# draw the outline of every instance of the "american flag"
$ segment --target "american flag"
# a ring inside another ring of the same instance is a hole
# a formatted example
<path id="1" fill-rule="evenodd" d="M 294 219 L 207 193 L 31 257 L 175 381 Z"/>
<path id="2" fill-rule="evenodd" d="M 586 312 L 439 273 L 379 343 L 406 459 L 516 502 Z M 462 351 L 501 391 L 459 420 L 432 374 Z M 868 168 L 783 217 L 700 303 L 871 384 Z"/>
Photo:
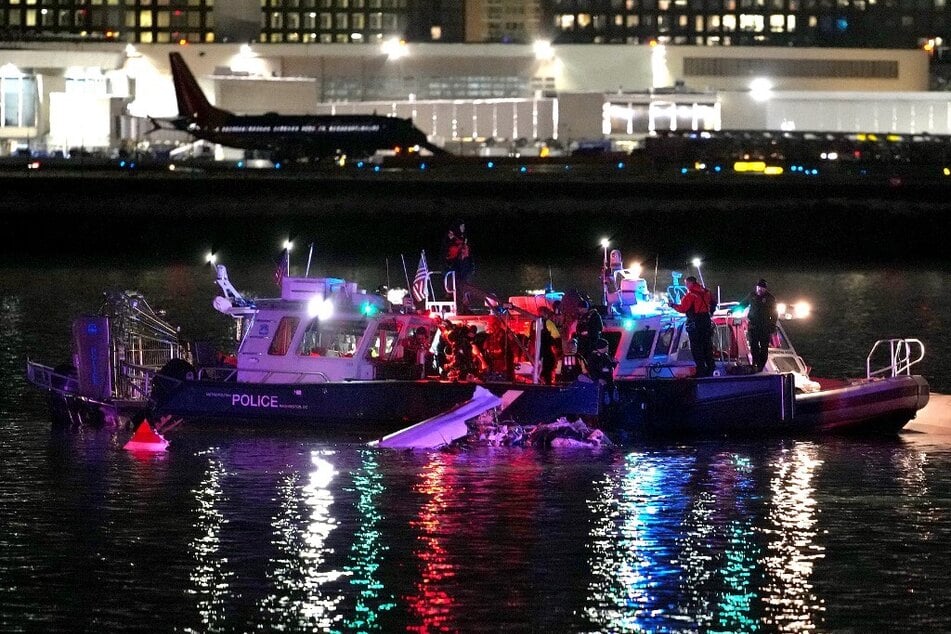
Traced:
<path id="1" fill-rule="evenodd" d="M 288 267 L 289 253 L 285 248 L 282 252 L 274 274 L 275 283 L 279 287 L 281 287 L 283 278 L 288 274 Z"/>
<path id="2" fill-rule="evenodd" d="M 425 251 L 422 251 L 420 260 L 411 289 L 414 302 L 420 303 L 426 301 L 427 297 L 428 268 L 425 256 Z"/>

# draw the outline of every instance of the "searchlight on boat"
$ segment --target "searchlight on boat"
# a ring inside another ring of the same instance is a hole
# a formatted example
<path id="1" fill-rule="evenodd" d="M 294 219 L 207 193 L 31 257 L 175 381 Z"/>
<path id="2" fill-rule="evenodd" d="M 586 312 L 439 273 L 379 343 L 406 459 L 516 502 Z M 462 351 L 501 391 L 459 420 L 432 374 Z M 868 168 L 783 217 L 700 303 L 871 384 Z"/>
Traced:
<path id="1" fill-rule="evenodd" d="M 332 298 L 326 298 L 318 294 L 310 299 L 307 306 L 307 312 L 309 317 L 315 317 L 321 320 L 326 320 L 333 316 L 334 310 L 334 306 Z"/>
<path id="2" fill-rule="evenodd" d="M 800 301 L 791 305 L 781 302 L 777 302 L 776 306 L 779 317 L 786 320 L 801 319 L 808 319 L 811 315 L 811 306 L 809 302 L 805 301 Z"/>

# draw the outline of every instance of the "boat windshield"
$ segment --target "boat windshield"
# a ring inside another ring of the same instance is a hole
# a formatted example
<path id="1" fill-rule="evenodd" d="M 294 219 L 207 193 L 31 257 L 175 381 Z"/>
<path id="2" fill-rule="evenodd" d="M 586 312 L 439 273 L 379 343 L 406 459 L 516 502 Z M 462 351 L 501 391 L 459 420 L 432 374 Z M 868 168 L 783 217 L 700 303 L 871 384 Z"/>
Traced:
<path id="1" fill-rule="evenodd" d="M 677 329 L 671 325 L 666 325 L 660 332 L 655 348 L 654 357 L 664 357 L 669 354 L 674 338 Z"/>
<path id="2" fill-rule="evenodd" d="M 646 327 L 645 329 L 634 332 L 632 335 L 631 341 L 627 351 L 626 358 L 628 360 L 643 359 L 648 357 L 651 352 L 655 336 L 657 331 Z"/>
<path id="3" fill-rule="evenodd" d="M 366 329 L 367 319 L 355 319 L 335 318 L 322 321 L 317 317 L 308 324 L 301 341 L 299 354 L 305 356 L 352 357 Z"/>

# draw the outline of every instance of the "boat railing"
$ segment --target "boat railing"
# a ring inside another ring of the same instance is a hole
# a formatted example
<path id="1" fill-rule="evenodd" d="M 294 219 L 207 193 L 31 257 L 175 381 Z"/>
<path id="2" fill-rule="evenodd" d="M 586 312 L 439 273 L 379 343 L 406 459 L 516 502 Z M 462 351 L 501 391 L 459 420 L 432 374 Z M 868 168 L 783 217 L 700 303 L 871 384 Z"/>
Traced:
<path id="1" fill-rule="evenodd" d="M 873 345 L 867 357 L 866 364 L 867 379 L 883 377 L 894 377 L 900 375 L 910 375 L 910 368 L 924 358 L 925 350 L 923 342 L 915 338 L 896 338 L 879 340 Z M 887 363 L 873 370 L 873 363 L 881 363 L 887 349 Z"/>
<path id="2" fill-rule="evenodd" d="M 27 379 L 33 385 L 39 388 L 54 391 L 68 393 L 77 393 L 79 388 L 78 378 L 74 375 L 69 375 L 56 372 L 53 368 L 28 360 L 27 361 Z"/>
<path id="3" fill-rule="evenodd" d="M 197 369 L 197 379 L 228 382 L 237 380 L 238 373 L 260 375 L 255 377 L 257 382 L 265 383 L 275 376 L 289 375 L 293 378 L 280 382 L 293 383 L 304 382 L 305 379 L 319 379 L 319 381 L 311 381 L 306 382 L 331 382 L 329 375 L 321 371 L 291 372 L 284 370 L 258 369 L 241 368 L 214 366 L 206 366 Z"/>
<path id="4" fill-rule="evenodd" d="M 120 397 L 138 400 L 146 400 L 151 392 L 152 386 L 157 370 L 153 367 L 137 365 L 122 361 L 119 366 L 118 380 L 116 387 L 116 394 Z"/>

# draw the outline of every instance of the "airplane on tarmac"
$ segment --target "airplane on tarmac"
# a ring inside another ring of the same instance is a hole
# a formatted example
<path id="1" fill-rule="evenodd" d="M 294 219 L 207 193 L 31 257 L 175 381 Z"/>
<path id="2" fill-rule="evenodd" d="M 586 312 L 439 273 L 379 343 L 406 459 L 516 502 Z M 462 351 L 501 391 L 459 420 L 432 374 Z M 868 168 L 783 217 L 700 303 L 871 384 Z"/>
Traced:
<path id="1" fill-rule="evenodd" d="M 196 138 L 234 148 L 267 152 L 273 161 L 304 158 L 315 160 L 345 156 L 353 158 L 367 158 L 380 149 L 398 154 L 415 152 L 424 147 L 435 155 L 447 155 L 447 151 L 428 142 L 425 133 L 414 126 L 411 119 L 376 115 L 282 115 L 272 112 L 260 115 L 238 115 L 211 105 L 180 54 L 173 52 L 169 56 L 179 113 L 179 118 L 161 121 L 152 120 L 157 129 L 164 123 L 189 133 Z"/>

